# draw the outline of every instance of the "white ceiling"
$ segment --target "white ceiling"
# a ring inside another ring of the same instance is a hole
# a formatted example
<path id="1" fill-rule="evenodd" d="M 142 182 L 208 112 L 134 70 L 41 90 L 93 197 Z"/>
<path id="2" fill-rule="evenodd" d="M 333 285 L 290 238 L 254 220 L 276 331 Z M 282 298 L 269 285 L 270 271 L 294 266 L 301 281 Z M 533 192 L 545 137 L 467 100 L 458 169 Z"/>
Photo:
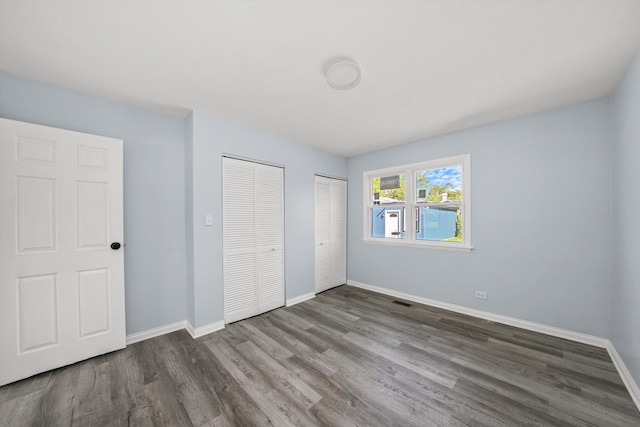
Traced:
<path id="1" fill-rule="evenodd" d="M 498 120 L 609 95 L 640 48 L 640 0 L 511 0 L 327 1 L 11 1 L 0 1 L 0 69 L 14 74 L 182 117 L 194 108 L 335 153 L 349 156 Z M 338 55 L 356 59 L 362 70 L 362 83 L 351 91 L 339 91 L 327 86 L 322 70 L 324 63 Z"/>

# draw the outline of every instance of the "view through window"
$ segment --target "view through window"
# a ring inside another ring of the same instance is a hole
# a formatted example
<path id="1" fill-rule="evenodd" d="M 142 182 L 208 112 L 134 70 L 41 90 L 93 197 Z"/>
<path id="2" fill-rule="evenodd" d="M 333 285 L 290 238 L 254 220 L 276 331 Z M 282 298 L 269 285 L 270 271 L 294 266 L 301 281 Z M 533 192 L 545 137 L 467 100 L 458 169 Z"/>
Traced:
<path id="1" fill-rule="evenodd" d="M 441 159 L 364 173 L 366 207 L 365 211 L 366 229 L 364 239 L 375 243 L 410 244 L 470 249 L 469 169 L 470 155 L 464 155 L 445 159 Z"/>

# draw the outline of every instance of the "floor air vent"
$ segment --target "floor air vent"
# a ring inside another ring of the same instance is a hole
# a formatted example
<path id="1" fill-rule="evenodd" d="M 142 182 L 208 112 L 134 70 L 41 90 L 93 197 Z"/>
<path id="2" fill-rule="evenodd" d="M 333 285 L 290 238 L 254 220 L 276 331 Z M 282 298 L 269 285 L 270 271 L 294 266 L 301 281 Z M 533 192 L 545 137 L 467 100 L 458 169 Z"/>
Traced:
<path id="1" fill-rule="evenodd" d="M 406 307 L 410 307 L 413 305 L 411 304 L 406 302 L 395 300 L 391 301 L 395 304 L 401 305 Z"/>

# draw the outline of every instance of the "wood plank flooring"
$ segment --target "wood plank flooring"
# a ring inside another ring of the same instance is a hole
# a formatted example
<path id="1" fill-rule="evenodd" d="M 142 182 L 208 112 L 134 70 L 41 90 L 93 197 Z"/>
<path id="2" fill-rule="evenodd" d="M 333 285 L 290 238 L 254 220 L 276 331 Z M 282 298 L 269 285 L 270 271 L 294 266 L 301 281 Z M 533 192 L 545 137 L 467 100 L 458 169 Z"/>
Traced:
<path id="1" fill-rule="evenodd" d="M 403 305 L 386 296 L 343 285 L 318 295 L 315 299 L 225 326 L 224 330 L 193 340 L 184 330 L 131 345 L 126 349 L 0 387 L 0 426 L 357 426 L 640 426 L 640 416 L 605 350 L 413 303 Z"/>

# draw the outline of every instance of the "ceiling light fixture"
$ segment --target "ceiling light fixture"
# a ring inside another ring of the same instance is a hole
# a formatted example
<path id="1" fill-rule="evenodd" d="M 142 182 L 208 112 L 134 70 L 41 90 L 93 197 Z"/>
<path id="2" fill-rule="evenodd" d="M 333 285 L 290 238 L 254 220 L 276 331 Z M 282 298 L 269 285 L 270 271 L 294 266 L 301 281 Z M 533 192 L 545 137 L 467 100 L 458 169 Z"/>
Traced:
<path id="1" fill-rule="evenodd" d="M 332 88 L 339 90 L 346 90 L 355 88 L 360 83 L 361 77 L 361 72 L 360 68 L 356 62 L 348 58 L 336 58 L 327 62 L 324 68 L 324 72 L 328 83 Z"/>

